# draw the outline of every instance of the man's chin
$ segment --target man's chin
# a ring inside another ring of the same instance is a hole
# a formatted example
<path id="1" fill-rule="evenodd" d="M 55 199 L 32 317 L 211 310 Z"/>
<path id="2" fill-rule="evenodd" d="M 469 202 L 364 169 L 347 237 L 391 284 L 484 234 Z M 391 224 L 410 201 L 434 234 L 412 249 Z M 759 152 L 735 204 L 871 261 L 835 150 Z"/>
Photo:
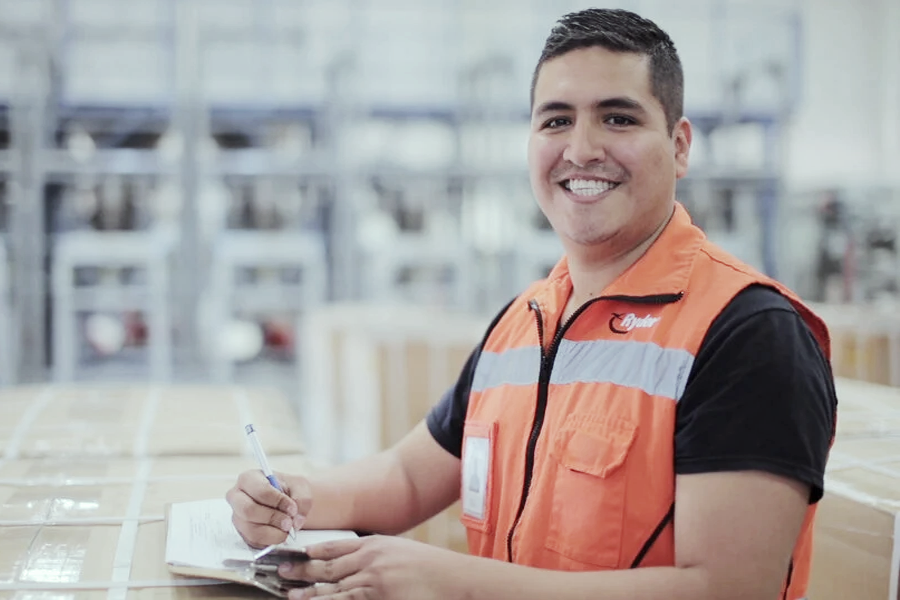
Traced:
<path id="1" fill-rule="evenodd" d="M 567 252 L 592 252 L 607 246 L 611 240 L 615 237 L 615 233 L 603 230 L 594 230 L 590 231 L 570 231 L 564 236 L 563 243 L 566 248 Z"/>

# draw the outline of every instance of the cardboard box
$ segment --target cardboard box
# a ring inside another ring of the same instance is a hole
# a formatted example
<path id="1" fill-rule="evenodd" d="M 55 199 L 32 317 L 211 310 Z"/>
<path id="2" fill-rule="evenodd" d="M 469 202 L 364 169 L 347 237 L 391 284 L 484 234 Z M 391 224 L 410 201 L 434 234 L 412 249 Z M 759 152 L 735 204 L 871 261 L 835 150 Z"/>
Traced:
<path id="1" fill-rule="evenodd" d="M 240 586 L 177 577 L 168 572 L 163 560 L 166 534 L 164 511 L 166 503 L 223 496 L 240 471 L 257 466 L 249 457 L 232 456 L 164 457 L 106 459 L 94 458 L 52 458 L 7 460 L 0 466 L 0 597 L 13 599 L 60 598 L 83 600 L 193 598 L 197 597 L 236 598 L 258 598 L 262 595 Z M 281 468 L 296 473 L 309 473 L 313 467 L 304 455 L 282 455 L 272 460 Z"/>
<path id="2" fill-rule="evenodd" d="M 302 452 L 299 419 L 285 397 L 278 391 L 227 386 L 50 385 L 11 388 L 0 391 L 0 407 L 4 416 L 0 431 L 0 598 L 24 599 L 113 600 L 213 597 L 220 598 L 259 598 L 259 594 L 243 587 L 176 578 L 168 573 L 164 563 L 165 526 L 164 509 L 167 503 L 224 496 L 242 470 L 259 468 L 251 456 L 243 428 L 248 421 L 257 425 L 274 469 L 295 473 L 309 473 L 314 466 Z"/>
<path id="3" fill-rule="evenodd" d="M 837 379 L 837 388 L 839 401 L 837 438 L 828 465 L 824 497 L 819 505 L 815 529 L 813 565 L 809 597 L 818 600 L 899 600 L 898 583 L 900 576 L 900 390 L 860 381 Z"/>
<path id="4" fill-rule="evenodd" d="M 832 338 L 832 365 L 836 376 L 900 387 L 900 311 L 896 306 L 884 307 L 856 305 L 813 304 L 812 309 L 826 321 Z"/>
<path id="5" fill-rule="evenodd" d="M 332 305 L 309 312 L 303 325 L 305 347 L 301 366 L 304 404 L 300 411 L 308 430 L 304 431 L 312 455 L 331 462 L 343 462 L 364 457 L 390 446 L 401 438 L 422 418 L 456 380 L 467 357 L 480 341 L 489 322 L 487 318 L 418 307 L 351 305 Z"/>
<path id="6" fill-rule="evenodd" d="M 268 453 L 272 455 L 304 452 L 299 423 L 294 409 L 283 395 L 273 389 L 251 388 L 232 386 L 102 386 L 92 385 L 56 386 L 51 385 L 14 388 L 0 391 L 0 404 L 4 417 L 0 425 L 0 456 L 8 458 L 70 456 L 95 456 L 100 457 L 186 455 L 248 455 L 244 425 L 251 422 L 257 426 Z"/>
<path id="7" fill-rule="evenodd" d="M 491 318 L 412 306 L 332 305 L 310 312 L 302 324 L 306 346 L 301 354 L 304 358 L 302 369 L 306 407 L 300 411 L 309 428 L 303 432 L 313 455 L 333 463 L 340 463 L 368 456 L 395 444 L 420 421 L 456 381 L 466 360 L 483 337 Z M 408 534 L 415 539 L 459 551 L 467 551 L 464 527 L 459 523 L 460 510 L 458 503 Z"/>

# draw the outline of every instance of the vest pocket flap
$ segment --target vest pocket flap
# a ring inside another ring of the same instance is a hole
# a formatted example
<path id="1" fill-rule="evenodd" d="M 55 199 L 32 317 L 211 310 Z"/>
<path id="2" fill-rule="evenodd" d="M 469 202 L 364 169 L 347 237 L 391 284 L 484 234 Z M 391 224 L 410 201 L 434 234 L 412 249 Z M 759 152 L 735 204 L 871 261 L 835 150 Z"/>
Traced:
<path id="1" fill-rule="evenodd" d="M 614 423 L 595 423 L 575 429 L 566 429 L 560 432 L 553 448 L 556 459 L 568 469 L 604 478 L 618 469 L 624 462 L 636 435 L 636 426 L 630 423 L 622 421 Z"/>

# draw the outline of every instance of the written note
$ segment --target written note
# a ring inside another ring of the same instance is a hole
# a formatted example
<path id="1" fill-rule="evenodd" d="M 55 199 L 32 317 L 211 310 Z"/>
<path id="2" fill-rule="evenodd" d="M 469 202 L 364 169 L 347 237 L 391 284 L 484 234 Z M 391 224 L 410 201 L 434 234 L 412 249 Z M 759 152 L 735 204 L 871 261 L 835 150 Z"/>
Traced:
<path id="1" fill-rule="evenodd" d="M 198 501 L 175 503 L 170 507 L 166 548 L 166 560 L 168 564 L 211 569 L 225 569 L 225 561 L 252 561 L 258 551 L 246 544 L 237 532 L 231 520 L 232 509 L 223 498 Z M 353 532 L 324 530 L 302 530 L 297 532 L 297 539 L 285 542 L 284 547 L 300 548 L 324 541 L 357 536 Z"/>
<path id="2" fill-rule="evenodd" d="M 243 541 L 231 522 L 232 507 L 223 499 L 217 499 L 173 504 L 170 509 L 166 549 L 166 563 L 212 568 L 223 568 L 225 560 L 252 560 L 256 551 Z"/>

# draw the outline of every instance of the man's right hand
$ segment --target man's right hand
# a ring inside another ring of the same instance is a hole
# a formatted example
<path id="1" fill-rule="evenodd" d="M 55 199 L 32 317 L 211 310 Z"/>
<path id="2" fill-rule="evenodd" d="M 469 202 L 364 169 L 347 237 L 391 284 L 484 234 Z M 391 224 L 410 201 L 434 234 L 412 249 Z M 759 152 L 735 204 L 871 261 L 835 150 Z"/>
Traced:
<path id="1" fill-rule="evenodd" d="M 233 509 L 232 521 L 238 532 L 249 545 L 259 548 L 284 542 L 291 527 L 297 530 L 303 526 L 312 504 L 311 488 L 306 478 L 275 473 L 284 493 L 280 492 L 271 485 L 260 470 L 249 470 L 240 474 L 236 483 L 226 494 L 226 499 Z"/>

